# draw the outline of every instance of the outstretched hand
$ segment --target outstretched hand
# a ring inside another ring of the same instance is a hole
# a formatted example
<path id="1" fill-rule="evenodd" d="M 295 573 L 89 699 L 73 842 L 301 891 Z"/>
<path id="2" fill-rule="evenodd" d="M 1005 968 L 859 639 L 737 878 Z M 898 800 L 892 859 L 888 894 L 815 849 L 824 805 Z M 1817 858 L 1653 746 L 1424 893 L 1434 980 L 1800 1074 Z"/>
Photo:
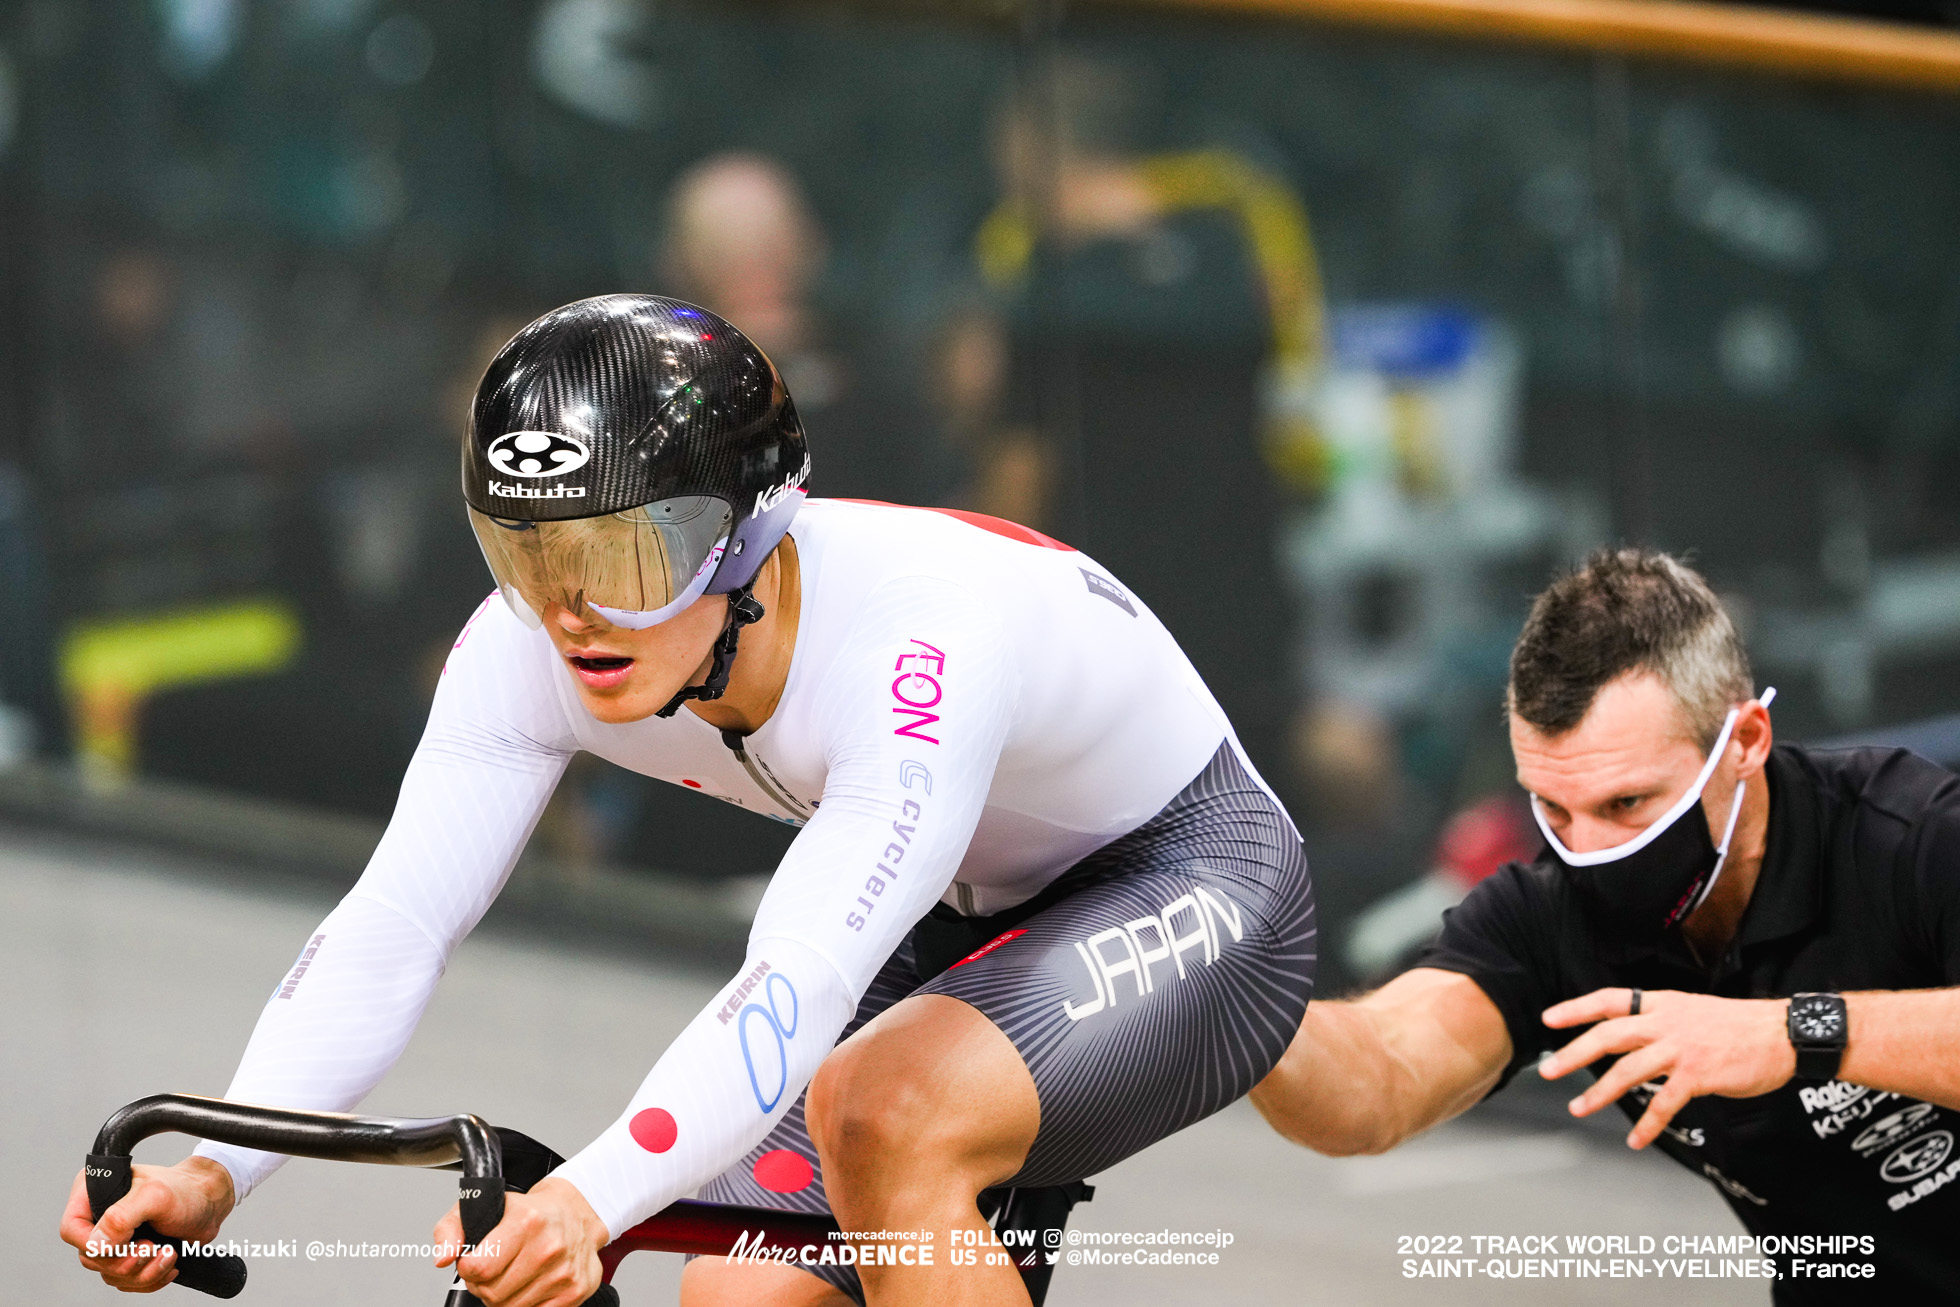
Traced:
<path id="1" fill-rule="evenodd" d="M 1737 1098 L 1761 1095 L 1784 1085 L 1795 1072 L 1795 1051 L 1787 1036 L 1786 999 L 1737 1000 L 1673 991 L 1645 991 L 1638 1015 L 1629 1015 L 1633 991 L 1612 987 L 1555 1005 L 1542 1014 L 1546 1026 L 1556 1029 L 1599 1023 L 1539 1064 L 1545 1079 L 1560 1078 L 1609 1054 L 1621 1057 L 1599 1080 L 1568 1104 L 1573 1115 L 1584 1117 L 1612 1103 L 1637 1086 L 1663 1078 L 1626 1140 L 1632 1149 L 1648 1146 L 1692 1098 L 1710 1094 Z"/>
<path id="2" fill-rule="evenodd" d="M 611 1240 L 607 1228 L 573 1184 L 549 1177 L 525 1193 L 507 1193 L 504 1217 L 481 1245 L 458 1262 L 458 1273 L 473 1295 L 488 1307 L 580 1307 L 599 1287 L 602 1275 L 598 1252 Z M 439 1247 L 460 1248 L 464 1240 L 459 1211 L 454 1205 L 436 1225 L 433 1238 Z M 452 1250 L 436 1260 L 439 1267 L 459 1260 Z"/>

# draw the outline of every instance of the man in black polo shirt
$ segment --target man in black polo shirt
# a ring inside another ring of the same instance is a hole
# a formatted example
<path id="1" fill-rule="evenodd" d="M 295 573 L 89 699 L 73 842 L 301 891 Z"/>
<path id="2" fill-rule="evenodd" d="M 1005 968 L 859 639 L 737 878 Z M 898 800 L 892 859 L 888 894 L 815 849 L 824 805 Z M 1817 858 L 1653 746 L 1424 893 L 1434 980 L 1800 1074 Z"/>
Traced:
<path id="1" fill-rule="evenodd" d="M 1288 1054 L 1252 1097 L 1272 1125 L 1293 1140 L 1332 1155 L 1382 1151 L 1468 1107 L 1533 1063 L 1549 1079 L 1586 1067 L 1598 1078 L 1570 1106 L 1581 1117 L 1616 1102 L 1633 1121 L 1630 1147 L 1652 1144 L 1717 1185 L 1751 1234 L 1774 1237 L 1779 1304 L 1881 1296 L 1892 1302 L 1960 1301 L 1960 989 L 1960 820 L 1960 778 L 1906 751 L 1773 747 L 1767 693 L 1755 697 L 1745 650 L 1702 578 L 1667 555 L 1626 549 L 1597 555 L 1538 597 L 1512 658 L 1508 706 L 1515 761 L 1548 843 L 1533 865 L 1508 864 L 1446 915 L 1443 933 L 1414 969 L 1359 1000 L 1313 1003 Z"/>

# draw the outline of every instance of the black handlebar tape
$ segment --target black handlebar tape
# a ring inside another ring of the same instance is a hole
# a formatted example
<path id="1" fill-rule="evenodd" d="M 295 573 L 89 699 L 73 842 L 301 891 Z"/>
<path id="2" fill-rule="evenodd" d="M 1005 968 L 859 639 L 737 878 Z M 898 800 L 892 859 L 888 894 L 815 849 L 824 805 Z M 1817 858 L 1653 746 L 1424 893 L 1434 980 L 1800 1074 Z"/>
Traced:
<path id="1" fill-rule="evenodd" d="M 466 1173 L 459 1181 L 459 1209 L 465 1246 L 472 1249 L 484 1243 L 502 1219 L 505 1207 L 504 1181 L 501 1175 L 479 1176 Z M 444 1307 L 480 1307 L 477 1299 L 461 1288 L 452 1288 Z"/>
<path id="2" fill-rule="evenodd" d="M 135 1229 L 132 1242 L 147 1242 L 174 1250 L 176 1257 L 176 1276 L 174 1283 L 219 1298 L 233 1298 L 241 1292 L 248 1276 L 245 1261 L 234 1255 L 187 1252 L 183 1240 L 162 1234 L 146 1221 Z M 93 1220 L 99 1222 L 108 1209 L 129 1192 L 132 1182 L 131 1159 L 126 1155 L 106 1155 L 90 1154 L 85 1163 L 85 1180 Z"/>
<path id="3" fill-rule="evenodd" d="M 502 1175 L 478 1176 L 466 1174 L 459 1180 L 459 1207 L 464 1243 L 473 1247 L 482 1244 L 503 1218 L 505 1207 L 505 1192 Z"/>

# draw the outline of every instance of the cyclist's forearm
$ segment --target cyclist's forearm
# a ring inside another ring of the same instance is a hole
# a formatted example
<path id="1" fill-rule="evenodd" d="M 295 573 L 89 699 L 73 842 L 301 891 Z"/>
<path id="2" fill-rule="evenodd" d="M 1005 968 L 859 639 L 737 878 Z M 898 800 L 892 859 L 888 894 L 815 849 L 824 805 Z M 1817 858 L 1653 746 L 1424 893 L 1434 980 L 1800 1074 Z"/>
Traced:
<path id="1" fill-rule="evenodd" d="M 553 1174 L 575 1185 L 614 1237 L 718 1175 L 759 1143 L 796 1101 L 852 1015 L 856 1004 L 834 966 L 808 947 L 787 939 L 756 939 L 744 966 L 668 1048 L 619 1118 L 590 1145 Z"/>
<path id="2" fill-rule="evenodd" d="M 442 973 L 444 957 L 423 931 L 391 907 L 351 894 L 319 927 L 267 1003 L 225 1096 L 235 1101 L 320 1110 L 344 1111 L 358 1104 L 400 1057 Z M 287 1160 L 283 1156 L 206 1141 L 194 1151 L 226 1167 L 239 1200 Z"/>

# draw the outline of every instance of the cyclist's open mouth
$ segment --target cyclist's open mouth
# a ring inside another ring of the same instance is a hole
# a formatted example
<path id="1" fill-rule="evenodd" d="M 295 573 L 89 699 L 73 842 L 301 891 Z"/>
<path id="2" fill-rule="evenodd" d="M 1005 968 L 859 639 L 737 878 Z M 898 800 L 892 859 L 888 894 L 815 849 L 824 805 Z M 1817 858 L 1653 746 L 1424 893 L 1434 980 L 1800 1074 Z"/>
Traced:
<path id="1" fill-rule="evenodd" d="M 581 682 L 589 688 L 604 689 L 616 687 L 626 680 L 635 661 L 632 657 L 596 655 L 567 655 L 567 659 Z"/>

